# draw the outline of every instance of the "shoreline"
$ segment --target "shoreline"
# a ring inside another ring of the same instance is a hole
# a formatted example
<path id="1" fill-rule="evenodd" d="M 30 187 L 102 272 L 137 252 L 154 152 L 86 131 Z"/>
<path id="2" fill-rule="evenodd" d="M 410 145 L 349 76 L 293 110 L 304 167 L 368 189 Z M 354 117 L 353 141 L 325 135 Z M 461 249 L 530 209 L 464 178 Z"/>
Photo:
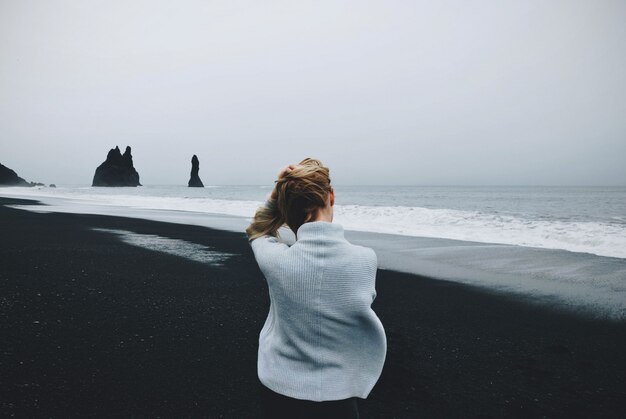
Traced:
<path id="1" fill-rule="evenodd" d="M 353 243 L 374 249 L 378 257 L 379 268 L 465 284 L 531 302 L 539 306 L 553 306 L 565 311 L 593 318 L 602 318 L 620 321 L 626 320 L 626 259 L 615 258 L 560 250 L 491 243 L 346 230 L 346 238 Z M 229 215 L 186 211 L 114 206 L 96 206 L 59 198 L 41 200 L 37 206 L 27 205 L 34 198 L 6 197 L 10 202 L 17 202 L 14 207 L 43 213 L 56 212 L 71 214 L 88 214 L 117 217 L 124 217 L 185 225 L 191 225 L 239 233 L 243 232 L 249 223 L 249 218 Z M 294 234 L 286 227 L 279 231 L 283 241 L 289 244 L 296 240 Z M 27 203 L 22 207 L 19 202 Z"/>
<path id="2" fill-rule="evenodd" d="M 593 217 L 586 220 L 572 219 L 569 224 L 558 224 L 565 221 L 562 213 L 554 214 L 554 208 L 546 208 L 552 223 L 555 230 L 544 230 L 548 225 L 542 223 L 543 217 L 517 218 L 505 210 L 504 214 L 492 213 L 495 218 L 473 219 L 475 212 L 454 206 L 413 206 L 407 202 L 388 201 L 382 206 L 364 204 L 357 193 L 345 203 L 337 203 L 335 212 L 336 220 L 348 230 L 386 235 L 440 240 L 453 242 L 522 247 L 536 249 L 564 251 L 607 258 L 626 259 L 625 242 L 612 240 L 624 236 L 613 230 L 599 231 L 592 229 L 600 226 L 593 223 L 613 222 L 623 218 L 623 212 L 609 207 L 609 213 L 615 215 L 602 221 Z M 269 186 L 217 185 L 193 191 L 179 185 L 150 185 L 140 188 L 118 187 L 104 188 L 73 185 L 63 185 L 54 189 L 42 188 L 0 187 L 0 194 L 16 198 L 37 199 L 56 208 L 65 207 L 64 212 L 77 212 L 77 205 L 103 215 L 118 215 L 138 210 L 151 211 L 155 214 L 171 211 L 200 214 L 210 217 L 217 215 L 247 220 L 265 200 L 270 190 Z M 579 230 L 582 236 L 560 236 L 564 230 L 571 232 Z M 423 218 L 430 220 L 416 229 L 412 221 Z M 210 190 L 220 190 L 229 189 L 230 193 L 212 194 Z M 477 223 L 483 228 L 466 230 L 472 223 Z M 510 230 L 516 223 L 525 224 L 524 228 Z M 540 239 L 531 237 L 533 231 L 541 232 Z M 359 220 L 357 208 L 365 210 L 361 215 L 364 219 Z M 237 195 L 241 188 L 248 189 L 244 195 Z M 589 236 L 599 236 L 600 240 L 589 241 Z M 241 224 L 235 223 L 235 231 L 241 231 Z M 383 209 L 384 214 L 375 212 L 375 208 Z M 356 192 L 348 187 L 348 196 Z M 400 208 L 407 209 L 408 212 L 395 212 Z M 400 224 L 393 223 L 399 219 L 405 220 Z M 437 216 L 444 216 L 444 220 L 437 220 Z M 619 222 L 612 227 L 620 228 Z M 504 225 L 501 217 L 507 218 Z M 561 237 L 553 242 L 555 236 Z M 146 217 L 144 212 L 139 218 Z M 438 226 L 446 227 L 442 231 Z M 601 189 L 610 187 L 596 187 Z"/>
<path id="3" fill-rule="evenodd" d="M 0 246 L 2 259 L 0 305 L 3 328 L 0 370 L 0 413 L 7 416 L 173 416 L 252 417 L 259 410 L 260 394 L 256 372 L 257 337 L 268 310 L 267 289 L 243 234 L 194 226 L 110 216 L 32 212 L 4 207 L 14 199 L 0 198 L 0 225 L 7 238 Z M 626 407 L 626 359 L 626 322 L 597 320 L 463 284 L 381 269 L 377 273 L 377 298 L 373 306 L 385 326 L 389 350 L 382 376 L 368 399 L 360 402 L 362 418 L 395 417 L 620 417 Z M 93 228 L 128 231 L 198 244 L 232 256 L 219 264 L 202 263 L 124 243 L 119 237 Z"/>

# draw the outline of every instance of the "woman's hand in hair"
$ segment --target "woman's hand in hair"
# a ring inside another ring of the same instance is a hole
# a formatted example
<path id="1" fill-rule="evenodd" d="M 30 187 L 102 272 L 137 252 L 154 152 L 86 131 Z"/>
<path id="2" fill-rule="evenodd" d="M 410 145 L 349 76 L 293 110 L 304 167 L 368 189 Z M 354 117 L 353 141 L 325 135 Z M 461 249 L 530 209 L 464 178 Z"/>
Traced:
<path id="1" fill-rule="evenodd" d="M 294 164 L 291 164 L 286 167 L 282 169 L 281 170 L 278 175 L 277 178 L 280 179 L 287 175 L 290 172 L 295 169 L 298 165 Z"/>
<path id="2" fill-rule="evenodd" d="M 277 176 L 278 180 L 282 179 L 284 177 L 298 166 L 299 165 L 293 164 L 291 164 L 285 167 L 286 168 L 281 169 Z M 277 195 L 276 188 L 274 188 L 271 195 L 271 199 L 276 199 Z"/>

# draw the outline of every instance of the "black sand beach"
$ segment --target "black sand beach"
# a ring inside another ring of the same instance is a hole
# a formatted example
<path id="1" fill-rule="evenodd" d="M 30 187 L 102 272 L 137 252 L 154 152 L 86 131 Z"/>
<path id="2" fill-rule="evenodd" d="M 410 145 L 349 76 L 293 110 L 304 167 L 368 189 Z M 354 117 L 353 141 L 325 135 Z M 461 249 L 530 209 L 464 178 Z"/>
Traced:
<path id="1" fill-rule="evenodd" d="M 257 337 L 268 310 L 267 290 L 244 234 L 135 219 L 89 215 L 39 214 L 0 206 L 0 331 L 0 417 L 203 417 L 256 418 L 260 410 L 260 386 L 256 377 Z M 465 417 L 554 417 L 617 418 L 626 416 L 626 323 L 588 319 L 464 285 L 382 270 L 377 275 L 378 297 L 374 306 L 387 331 L 388 353 L 383 375 L 368 400 L 360 402 L 362 418 Z M 122 243 L 117 236 L 93 228 L 117 229 L 184 240 L 234 255 L 219 267 Z M 0 198 L 0 204 L 28 203 L 20 200 Z"/>

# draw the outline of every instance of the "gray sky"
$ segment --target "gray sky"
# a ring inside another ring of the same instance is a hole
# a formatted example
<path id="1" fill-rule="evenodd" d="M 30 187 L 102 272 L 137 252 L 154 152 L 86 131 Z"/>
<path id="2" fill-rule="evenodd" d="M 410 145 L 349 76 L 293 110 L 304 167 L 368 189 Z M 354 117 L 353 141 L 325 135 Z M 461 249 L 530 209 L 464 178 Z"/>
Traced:
<path id="1" fill-rule="evenodd" d="M 306 1 L 62 1 L 0 0 L 0 161 L 28 180 L 58 183 L 90 183 L 95 170 L 111 147 L 131 145 L 136 167 L 144 184 L 184 184 L 188 180 L 191 155 L 198 154 L 204 184 L 257 184 L 271 182 L 280 167 L 312 155 L 330 166 L 335 184 L 626 184 L 626 1 L 558 1 Z"/>

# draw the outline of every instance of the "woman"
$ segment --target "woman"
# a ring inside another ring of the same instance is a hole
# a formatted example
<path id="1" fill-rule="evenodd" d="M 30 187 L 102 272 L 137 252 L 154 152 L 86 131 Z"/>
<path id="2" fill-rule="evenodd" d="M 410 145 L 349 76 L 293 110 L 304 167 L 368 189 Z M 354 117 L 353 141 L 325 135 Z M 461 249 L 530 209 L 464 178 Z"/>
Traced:
<path id="1" fill-rule="evenodd" d="M 280 172 L 274 189 L 265 206 L 258 209 L 252 222 L 246 230 L 257 262 L 268 283 L 270 298 L 270 311 L 259 336 L 258 377 L 264 386 L 264 402 L 267 417 L 333 417 L 358 418 L 357 398 L 366 398 L 380 376 L 386 355 L 386 341 L 383 326 L 371 307 L 375 296 L 376 255 L 371 249 L 350 244 L 344 237 L 343 227 L 332 222 L 335 193 L 330 184 L 329 169 L 316 159 L 305 159 L 298 165 L 290 165 Z M 278 229 L 285 224 L 296 234 L 297 241 L 290 247 L 277 239 Z"/>

